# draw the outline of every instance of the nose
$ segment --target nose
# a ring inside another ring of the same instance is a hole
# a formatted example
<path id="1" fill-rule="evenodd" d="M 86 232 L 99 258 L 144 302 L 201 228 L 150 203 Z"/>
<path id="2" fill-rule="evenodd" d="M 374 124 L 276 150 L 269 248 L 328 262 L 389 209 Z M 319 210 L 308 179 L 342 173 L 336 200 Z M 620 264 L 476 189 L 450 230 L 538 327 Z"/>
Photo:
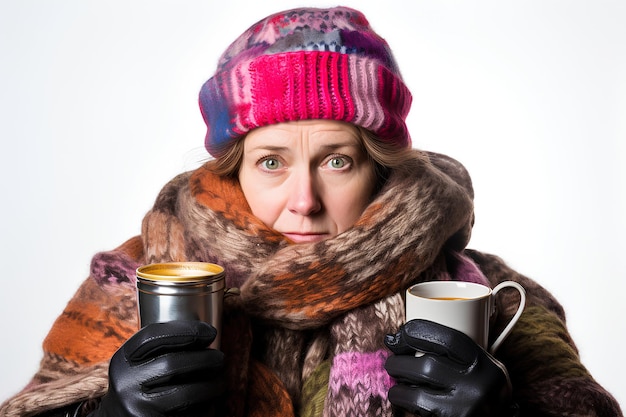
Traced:
<path id="1" fill-rule="evenodd" d="M 305 216 L 309 216 L 319 212 L 322 208 L 321 201 L 315 179 L 310 172 L 304 172 L 294 177 L 293 185 L 291 191 L 288 202 L 288 208 L 291 213 Z"/>

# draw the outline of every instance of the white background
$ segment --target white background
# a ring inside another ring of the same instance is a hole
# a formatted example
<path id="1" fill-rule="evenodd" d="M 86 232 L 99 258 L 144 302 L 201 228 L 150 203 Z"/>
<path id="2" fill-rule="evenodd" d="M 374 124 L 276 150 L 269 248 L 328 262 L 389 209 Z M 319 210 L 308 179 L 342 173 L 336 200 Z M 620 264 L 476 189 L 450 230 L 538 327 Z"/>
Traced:
<path id="1" fill-rule="evenodd" d="M 477 219 L 470 247 L 493 252 L 552 291 L 566 307 L 568 322 L 586 366 L 622 403 L 626 405 L 624 346 L 626 223 L 626 2 L 617 0 L 435 1 L 345 1 L 364 11 L 375 29 L 389 41 L 415 99 L 409 122 L 415 146 L 452 155 L 465 163 L 475 179 Z M 0 231 L 0 402 L 21 388 L 36 369 L 41 355 L 40 344 L 52 323 L 87 273 L 91 256 L 97 251 L 111 249 L 140 230 L 140 221 L 163 184 L 175 174 L 194 167 L 206 157 L 203 148 L 204 125 L 197 107 L 197 94 L 202 83 L 213 73 L 218 56 L 250 24 L 270 13 L 301 4 L 293 1 L 252 1 L 74 0 L 0 0 L 0 176 L 2 197 Z"/>

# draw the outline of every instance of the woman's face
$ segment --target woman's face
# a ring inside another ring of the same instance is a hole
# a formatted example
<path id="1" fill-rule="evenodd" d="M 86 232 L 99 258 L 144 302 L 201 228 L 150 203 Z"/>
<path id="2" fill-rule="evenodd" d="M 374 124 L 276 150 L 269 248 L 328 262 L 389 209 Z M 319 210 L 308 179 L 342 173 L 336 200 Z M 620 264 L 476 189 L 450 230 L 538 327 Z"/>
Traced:
<path id="1" fill-rule="evenodd" d="M 244 141 L 244 153 L 239 175 L 241 186 L 253 213 L 266 225 L 278 231 L 296 243 L 320 241 L 335 236 L 353 226 L 368 204 L 373 193 L 376 181 L 373 165 L 365 153 L 355 127 L 342 122 L 323 120 L 306 120 L 276 124 L 255 129 L 248 133 Z"/>

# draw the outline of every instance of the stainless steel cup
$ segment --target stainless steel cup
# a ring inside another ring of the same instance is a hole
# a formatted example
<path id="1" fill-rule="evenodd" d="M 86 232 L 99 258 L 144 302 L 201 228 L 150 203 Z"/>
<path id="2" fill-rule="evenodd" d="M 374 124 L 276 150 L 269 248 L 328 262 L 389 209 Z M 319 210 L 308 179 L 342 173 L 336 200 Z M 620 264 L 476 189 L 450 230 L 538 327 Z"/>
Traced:
<path id="1" fill-rule="evenodd" d="M 183 319 L 204 321 L 215 327 L 218 332 L 215 340 L 210 347 L 219 349 L 221 338 L 222 309 L 225 285 L 224 268 L 215 264 L 200 262 L 172 262 L 152 264 L 139 267 L 136 272 L 137 278 L 138 307 L 141 328 L 152 323 Z"/>

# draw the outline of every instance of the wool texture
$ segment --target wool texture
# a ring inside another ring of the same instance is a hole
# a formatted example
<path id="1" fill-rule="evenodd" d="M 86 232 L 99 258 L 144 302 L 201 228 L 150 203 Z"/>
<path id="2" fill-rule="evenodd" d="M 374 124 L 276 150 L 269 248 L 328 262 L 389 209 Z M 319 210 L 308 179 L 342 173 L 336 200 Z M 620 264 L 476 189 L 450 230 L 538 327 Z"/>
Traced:
<path id="1" fill-rule="evenodd" d="M 411 141 L 405 122 L 411 103 L 411 94 L 403 82 L 396 62 L 386 41 L 373 31 L 364 15 L 359 11 L 344 7 L 295 9 L 274 14 L 254 24 L 229 46 L 220 59 L 215 74 L 203 86 L 199 95 L 200 108 L 207 126 L 205 146 L 213 156 L 220 157 L 235 141 L 253 128 L 289 121 L 317 119 L 344 121 L 363 127 L 373 132 L 383 141 L 402 147 L 410 147 Z"/>
<path id="2" fill-rule="evenodd" d="M 225 354 L 228 390 L 224 399 L 229 417 L 259 416 L 393 416 L 395 412 L 387 398 L 387 391 L 394 382 L 382 367 L 390 352 L 384 347 L 384 335 L 394 333 L 404 320 L 403 292 L 414 283 L 429 280 L 458 280 L 480 282 L 493 286 L 504 280 L 516 280 L 527 289 L 527 309 L 496 355 L 508 368 L 521 416 L 622 416 L 620 407 L 584 368 L 565 325 L 564 311 L 551 294 L 535 282 L 509 268 L 500 258 L 464 248 L 469 240 L 473 216 L 471 181 L 461 165 L 446 156 L 416 152 L 404 168 L 395 171 L 352 229 L 325 241 L 309 244 L 294 244 L 253 217 L 237 182 L 211 174 L 210 164 L 179 176 L 166 185 L 143 222 L 142 234 L 116 249 L 95 255 L 89 276 L 55 323 L 44 343 L 44 360 L 29 385 L 0 406 L 1 416 L 30 416 L 88 399 L 96 400 L 106 392 L 108 359 L 137 329 L 135 268 L 148 262 L 201 261 L 224 265 L 229 292 L 225 298 L 222 348 Z M 492 334 L 502 328 L 512 315 L 518 303 L 514 292 L 499 292 Z"/>

